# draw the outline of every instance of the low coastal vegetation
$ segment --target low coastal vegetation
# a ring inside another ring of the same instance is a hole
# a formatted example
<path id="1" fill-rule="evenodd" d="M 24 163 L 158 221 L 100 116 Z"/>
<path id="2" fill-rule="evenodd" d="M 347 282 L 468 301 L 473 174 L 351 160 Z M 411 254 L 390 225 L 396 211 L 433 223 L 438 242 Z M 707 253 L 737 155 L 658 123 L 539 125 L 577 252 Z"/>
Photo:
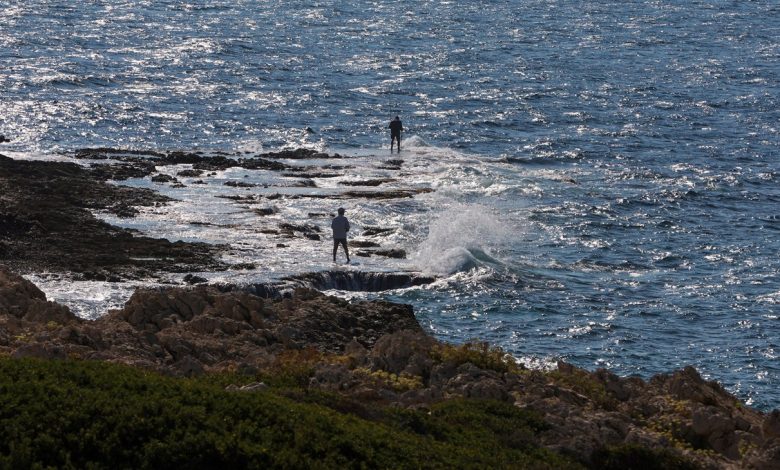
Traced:
<path id="1" fill-rule="evenodd" d="M 123 365 L 95 361 L 73 360 L 58 361 L 1 357 L 0 366 L 0 468 L 301 468 L 507 468 L 570 469 L 587 468 L 579 461 L 538 446 L 537 435 L 548 427 L 541 415 L 497 400 L 451 399 L 418 410 L 379 405 L 367 410 L 366 404 L 334 394 L 292 386 L 248 387 L 256 377 L 232 373 L 212 374 L 195 378 L 176 378 Z M 607 469 L 645 468 L 650 469 L 697 468 L 693 463 L 668 450 L 632 445 L 606 447 L 598 451 L 589 467 Z M 302 369 L 286 361 L 293 370 L 278 367 L 264 376 L 271 382 L 290 384 L 289 377 L 300 376 Z"/>
<path id="2" fill-rule="evenodd" d="M 240 382 L 251 380 L 249 376 L 225 375 L 205 376 L 198 379 L 168 377 L 123 365 L 79 360 L 54 361 L 10 358 L 0 358 L 0 468 L 97 468 L 114 467 L 137 468 L 270 468 L 582 468 L 575 461 L 534 445 L 534 435 L 546 425 L 538 415 L 501 402 L 463 399 L 443 402 L 423 411 L 385 407 L 374 409 L 370 420 L 345 411 L 343 400 L 334 395 L 284 387 L 264 388 L 260 391 L 228 391 L 221 384 L 227 379 Z"/>

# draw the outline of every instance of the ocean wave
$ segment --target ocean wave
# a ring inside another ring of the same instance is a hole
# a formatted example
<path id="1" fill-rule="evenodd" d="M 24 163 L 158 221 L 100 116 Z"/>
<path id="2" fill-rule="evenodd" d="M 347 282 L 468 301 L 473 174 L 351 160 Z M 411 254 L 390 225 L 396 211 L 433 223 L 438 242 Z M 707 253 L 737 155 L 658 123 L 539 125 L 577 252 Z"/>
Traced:
<path id="1" fill-rule="evenodd" d="M 457 205 L 446 210 L 430 225 L 426 239 L 421 243 L 413 261 L 421 271 L 435 274 L 448 275 L 471 270 L 487 265 L 498 265 L 502 263 L 490 254 L 490 247 L 500 245 L 508 240 L 509 234 L 506 228 L 486 207 Z"/>

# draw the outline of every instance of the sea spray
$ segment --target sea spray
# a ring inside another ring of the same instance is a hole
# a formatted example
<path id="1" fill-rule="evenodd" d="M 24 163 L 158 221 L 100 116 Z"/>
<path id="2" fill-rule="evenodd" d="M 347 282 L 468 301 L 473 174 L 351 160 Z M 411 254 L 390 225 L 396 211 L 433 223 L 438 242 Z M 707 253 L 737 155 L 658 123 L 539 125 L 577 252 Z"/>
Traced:
<path id="1" fill-rule="evenodd" d="M 484 265 L 497 265 L 501 263 L 490 255 L 490 250 L 507 240 L 509 233 L 506 228 L 488 208 L 477 205 L 457 205 L 447 209 L 430 225 L 427 238 L 421 243 L 413 261 L 419 270 L 432 274 L 449 275 L 459 272 L 468 271 Z"/>

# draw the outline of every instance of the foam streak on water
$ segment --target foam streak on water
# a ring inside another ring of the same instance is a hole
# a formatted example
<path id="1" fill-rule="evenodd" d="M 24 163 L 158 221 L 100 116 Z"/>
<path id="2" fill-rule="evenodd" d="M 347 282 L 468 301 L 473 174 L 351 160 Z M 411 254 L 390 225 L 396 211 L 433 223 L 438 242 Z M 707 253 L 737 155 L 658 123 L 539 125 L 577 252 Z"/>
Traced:
<path id="1" fill-rule="evenodd" d="M 73 149 L 98 146 L 238 152 L 306 147 L 345 154 L 340 177 L 315 179 L 318 188 L 296 188 L 277 173 L 234 169 L 207 176 L 204 186 L 183 177 L 184 189 L 137 179 L 123 184 L 154 188 L 180 201 L 166 207 L 146 209 L 134 220 L 105 219 L 165 238 L 230 243 L 226 261 L 256 263 L 262 269 L 200 274 L 214 281 L 256 282 L 302 272 L 332 268 L 327 237 L 320 245 L 297 237 L 283 242 L 263 231 L 284 222 L 316 224 L 325 230 L 335 202 L 304 197 L 277 202 L 272 216 L 257 216 L 255 207 L 216 196 L 344 192 L 340 182 L 362 178 L 395 178 L 382 188 L 434 189 L 413 198 L 384 201 L 363 199 L 341 200 L 356 228 L 384 226 L 394 230 L 375 242 L 406 250 L 409 259 L 360 258 L 354 269 L 369 271 L 421 270 L 441 275 L 436 283 L 377 295 L 413 304 L 420 320 L 440 337 L 457 342 L 475 337 L 496 343 L 531 363 L 544 364 L 558 356 L 588 368 L 604 366 L 623 374 L 651 375 L 691 363 L 761 409 L 780 407 L 778 355 L 780 288 L 780 185 L 780 11 L 775 2 L 643 2 L 544 0 L 486 2 L 262 1 L 126 1 L 73 3 L 62 0 L 8 2 L 0 12 L 0 133 L 13 139 L 0 152 L 27 158 L 57 158 Z M 75 285 L 40 274 L 34 278 L 52 298 L 67 302 L 86 316 L 120 303 L 134 286 Z M 406 129 L 403 154 L 390 156 L 386 123 L 398 113 Z M 390 158 L 404 160 L 401 172 L 381 168 Z M 250 189 L 223 185 L 230 181 L 253 183 Z M 185 167 L 160 169 L 173 175 Z"/>

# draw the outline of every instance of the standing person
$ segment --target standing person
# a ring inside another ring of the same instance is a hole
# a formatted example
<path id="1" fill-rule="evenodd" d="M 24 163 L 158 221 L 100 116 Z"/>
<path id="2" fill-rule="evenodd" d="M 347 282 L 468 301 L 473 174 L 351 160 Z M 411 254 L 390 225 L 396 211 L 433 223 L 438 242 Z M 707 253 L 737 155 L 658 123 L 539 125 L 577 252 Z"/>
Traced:
<path id="1" fill-rule="evenodd" d="M 339 215 L 332 220 L 331 227 L 333 231 L 333 238 L 334 242 L 333 249 L 333 261 L 336 262 L 336 256 L 339 244 L 342 244 L 347 260 L 348 264 L 350 261 L 347 244 L 347 233 L 351 227 L 348 220 L 344 215 L 345 210 L 339 207 L 338 212 Z"/>
<path id="2" fill-rule="evenodd" d="M 400 152 L 401 142 L 401 132 L 403 129 L 402 122 L 397 115 L 394 120 L 390 122 L 389 127 L 391 131 L 391 153 L 392 151 L 394 142 L 398 141 L 397 142 L 398 151 Z"/>

